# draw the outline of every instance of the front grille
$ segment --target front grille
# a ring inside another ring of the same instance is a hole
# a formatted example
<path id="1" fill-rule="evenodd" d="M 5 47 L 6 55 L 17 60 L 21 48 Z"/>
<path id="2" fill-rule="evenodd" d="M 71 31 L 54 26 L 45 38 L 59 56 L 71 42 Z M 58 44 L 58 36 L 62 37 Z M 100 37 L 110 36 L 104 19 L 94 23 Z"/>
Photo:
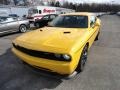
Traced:
<path id="1" fill-rule="evenodd" d="M 60 57 L 56 57 L 54 53 L 46 52 L 33 50 L 28 49 L 14 44 L 13 43 L 13 47 L 18 50 L 22 52 L 31 56 L 42 58 L 43 58 L 51 60 L 64 61 L 71 61 L 69 60 L 65 60 L 62 56 L 62 54 Z"/>

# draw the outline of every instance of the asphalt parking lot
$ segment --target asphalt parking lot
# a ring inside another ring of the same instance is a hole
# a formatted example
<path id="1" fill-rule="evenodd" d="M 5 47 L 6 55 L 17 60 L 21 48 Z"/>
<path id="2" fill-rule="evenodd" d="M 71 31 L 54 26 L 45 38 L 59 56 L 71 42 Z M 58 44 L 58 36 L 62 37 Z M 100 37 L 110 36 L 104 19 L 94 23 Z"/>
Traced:
<path id="1" fill-rule="evenodd" d="M 65 78 L 54 77 L 54 75 L 44 74 L 43 75 L 40 71 L 38 72 L 37 72 L 28 67 L 25 67 L 22 63 L 17 57 L 12 54 L 11 49 L 11 41 L 18 36 L 22 34 L 17 33 L 1 37 L 0 38 L 0 90 L 48 90 L 120 90 L 120 17 L 113 15 L 107 15 L 101 17 L 102 23 L 101 32 L 100 36 L 99 41 L 95 42 L 91 48 L 91 50 L 89 52 L 88 61 L 84 71 L 73 78 L 68 80 L 64 79 Z"/>

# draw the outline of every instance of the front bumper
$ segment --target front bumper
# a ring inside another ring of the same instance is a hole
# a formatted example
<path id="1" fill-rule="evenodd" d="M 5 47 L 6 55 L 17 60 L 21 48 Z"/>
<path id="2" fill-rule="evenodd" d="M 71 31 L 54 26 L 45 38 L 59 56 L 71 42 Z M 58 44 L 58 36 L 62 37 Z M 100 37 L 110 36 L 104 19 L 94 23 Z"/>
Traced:
<path id="1" fill-rule="evenodd" d="M 25 62 L 35 67 L 40 67 L 42 69 L 43 68 L 45 70 L 52 72 L 54 72 L 65 75 L 67 74 L 71 74 L 73 71 L 71 62 L 58 61 L 52 60 L 41 58 L 31 56 L 19 51 L 20 50 L 18 50 L 14 48 L 12 48 L 12 51 L 20 58 Z"/>

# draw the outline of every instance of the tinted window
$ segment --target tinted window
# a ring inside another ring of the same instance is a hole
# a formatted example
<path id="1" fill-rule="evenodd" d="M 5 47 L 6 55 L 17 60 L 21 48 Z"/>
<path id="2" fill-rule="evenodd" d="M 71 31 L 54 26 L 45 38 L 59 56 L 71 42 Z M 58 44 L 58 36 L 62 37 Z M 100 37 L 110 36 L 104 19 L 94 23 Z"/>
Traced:
<path id="1" fill-rule="evenodd" d="M 59 16 L 54 19 L 50 24 L 50 26 L 59 27 L 73 28 L 87 28 L 88 26 L 88 17 L 86 16 L 82 16 L 78 15 L 80 16 L 74 15 L 67 15 L 69 16 L 66 15 L 64 16 Z"/>
<path id="2" fill-rule="evenodd" d="M 7 20 L 7 17 L 0 17 L 0 21 L 3 22 Z"/>
<path id="3" fill-rule="evenodd" d="M 5 20 L 3 21 L 7 20 L 7 17 L 1 17 L 1 20 Z"/>
<path id="4" fill-rule="evenodd" d="M 17 14 L 9 14 L 10 17 L 18 17 Z"/>
<path id="5" fill-rule="evenodd" d="M 33 13 L 35 14 L 39 12 L 38 11 L 37 9 L 33 9 Z"/>
<path id="6" fill-rule="evenodd" d="M 34 14 L 38 13 L 38 10 L 37 9 L 33 9 L 33 8 L 29 10 L 28 13 L 29 14 Z"/>
<path id="7" fill-rule="evenodd" d="M 39 10 L 39 14 L 41 14 L 41 10 Z"/>

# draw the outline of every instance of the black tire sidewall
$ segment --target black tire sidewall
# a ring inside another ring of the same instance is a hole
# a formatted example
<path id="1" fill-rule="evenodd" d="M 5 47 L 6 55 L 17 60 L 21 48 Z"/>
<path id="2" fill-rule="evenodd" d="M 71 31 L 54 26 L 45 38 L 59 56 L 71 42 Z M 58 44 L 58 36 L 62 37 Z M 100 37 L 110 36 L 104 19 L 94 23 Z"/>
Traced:
<path id="1" fill-rule="evenodd" d="M 40 28 L 40 27 L 39 23 L 37 23 L 35 24 L 36 28 Z"/>
<path id="2" fill-rule="evenodd" d="M 88 45 L 85 45 L 85 46 L 82 51 L 78 65 L 76 70 L 74 70 L 78 72 L 78 73 L 83 71 L 84 69 L 85 64 L 82 68 L 81 64 L 82 65 L 81 61 L 82 63 L 82 58 L 85 48 L 87 48 L 87 54 L 88 52 Z M 87 60 L 86 59 L 86 61 L 87 61 Z"/>

